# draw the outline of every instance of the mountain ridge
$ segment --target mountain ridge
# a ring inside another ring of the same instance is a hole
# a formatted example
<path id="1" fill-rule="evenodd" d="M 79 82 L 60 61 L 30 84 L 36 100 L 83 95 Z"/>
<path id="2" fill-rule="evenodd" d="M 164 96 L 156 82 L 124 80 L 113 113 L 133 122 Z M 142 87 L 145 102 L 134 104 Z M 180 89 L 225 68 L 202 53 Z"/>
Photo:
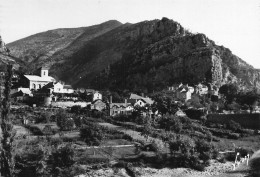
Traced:
<path id="1" fill-rule="evenodd" d="M 185 82 L 193 84 L 200 82 L 206 82 L 215 84 L 219 86 L 233 81 L 242 87 L 256 87 L 260 88 L 260 80 L 259 71 L 235 55 L 227 48 L 217 45 L 204 34 L 200 33 L 194 34 L 185 29 L 177 22 L 164 18 L 160 19 L 145 21 L 134 24 L 123 24 L 117 21 L 111 21 L 89 27 L 84 28 L 76 38 L 73 32 L 73 37 L 67 39 L 68 43 L 67 47 L 60 47 L 60 49 L 46 56 L 35 57 L 21 47 L 26 41 L 22 43 L 16 42 L 7 45 L 14 53 L 17 58 L 23 52 L 22 60 L 30 64 L 37 66 L 42 65 L 50 65 L 50 73 L 57 78 L 65 81 L 76 87 L 94 87 L 100 89 L 118 89 L 139 90 L 146 90 L 150 92 L 154 90 L 159 90 L 174 83 L 181 82 Z M 44 44 L 48 54 L 48 48 L 54 44 Z M 32 53 L 37 51 L 39 45 L 31 49 Z M 31 61 L 26 59 L 26 57 L 32 57 Z M 48 35 L 48 31 L 44 34 Z"/>

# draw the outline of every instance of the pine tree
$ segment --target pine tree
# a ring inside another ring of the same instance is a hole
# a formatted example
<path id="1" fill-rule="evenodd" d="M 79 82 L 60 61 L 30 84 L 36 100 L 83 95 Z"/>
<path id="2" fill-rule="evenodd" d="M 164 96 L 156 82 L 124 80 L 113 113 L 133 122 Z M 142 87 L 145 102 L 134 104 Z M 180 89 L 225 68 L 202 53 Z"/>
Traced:
<path id="1" fill-rule="evenodd" d="M 2 176 L 6 177 L 10 177 L 14 176 L 14 163 L 13 148 L 13 144 L 15 133 L 13 130 L 12 120 L 8 117 L 10 110 L 10 92 L 11 88 L 12 70 L 12 65 L 8 65 L 7 68 L 7 74 L 5 80 L 5 89 L 3 94 L 2 105 L 1 123 L 2 135 L 1 139 L 0 158 L 0 171 Z"/>

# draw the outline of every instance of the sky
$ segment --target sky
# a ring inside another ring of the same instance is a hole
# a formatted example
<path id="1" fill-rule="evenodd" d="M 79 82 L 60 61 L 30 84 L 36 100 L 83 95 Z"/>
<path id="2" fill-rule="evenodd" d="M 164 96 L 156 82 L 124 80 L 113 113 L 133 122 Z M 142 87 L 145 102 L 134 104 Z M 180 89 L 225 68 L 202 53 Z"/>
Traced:
<path id="1" fill-rule="evenodd" d="M 218 45 L 222 45 L 228 48 L 236 55 L 255 67 L 260 69 L 260 0 L 0 0 L 0 34 L 3 40 L 7 43 L 41 32 L 58 28 L 70 28 L 95 25 L 110 20 L 117 20 L 123 23 L 135 23 L 147 20 L 159 19 L 166 17 L 180 23 L 185 28 L 195 33 L 204 33 L 211 39 L 215 41 Z"/>

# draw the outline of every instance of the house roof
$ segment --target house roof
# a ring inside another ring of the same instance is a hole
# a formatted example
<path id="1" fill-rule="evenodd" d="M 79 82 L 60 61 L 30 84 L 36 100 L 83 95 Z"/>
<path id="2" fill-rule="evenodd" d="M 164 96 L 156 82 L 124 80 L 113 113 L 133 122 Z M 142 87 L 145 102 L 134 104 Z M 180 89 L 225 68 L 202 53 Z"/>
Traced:
<path id="1" fill-rule="evenodd" d="M 146 103 L 151 105 L 152 104 L 155 102 L 148 97 L 145 98 L 142 98 Z"/>
<path id="2" fill-rule="evenodd" d="M 187 115 L 180 109 L 178 110 L 177 110 L 175 114 L 177 116 L 179 116 L 182 117 Z"/>
<path id="3" fill-rule="evenodd" d="M 127 103 L 129 103 L 133 105 L 138 101 L 135 99 L 127 99 Z"/>
<path id="4" fill-rule="evenodd" d="M 22 92 L 21 93 L 30 95 L 31 94 L 31 90 L 28 88 L 18 88 L 18 91 Z"/>
<path id="5" fill-rule="evenodd" d="M 45 70 L 49 70 L 51 68 L 44 66 L 37 69 Z"/>
<path id="6" fill-rule="evenodd" d="M 112 103 L 111 102 L 110 107 L 118 106 L 116 107 L 122 107 L 126 108 L 127 106 L 131 106 L 131 104 L 129 103 L 124 104 L 126 103 Z"/>
<path id="7" fill-rule="evenodd" d="M 52 77 L 50 76 L 41 77 L 36 75 L 24 75 L 28 80 L 33 81 L 39 81 L 48 82 L 52 82 L 56 80 Z"/>
<path id="8" fill-rule="evenodd" d="M 95 90 L 93 89 L 85 89 L 85 92 L 88 93 L 95 93 Z"/>
<path id="9" fill-rule="evenodd" d="M 132 101 L 129 100 L 139 100 L 140 100 L 140 99 L 144 101 L 145 103 L 150 104 L 150 105 L 154 103 L 154 102 L 151 98 L 147 97 L 143 97 L 136 94 L 131 94 L 129 99 L 128 98 L 129 101 L 126 102 L 131 102 L 132 103 Z"/>
<path id="10" fill-rule="evenodd" d="M 73 89 L 71 85 L 64 85 L 64 89 Z"/>
<path id="11" fill-rule="evenodd" d="M 59 84 L 63 85 L 62 84 L 58 82 L 54 83 L 56 82 L 51 82 L 42 87 L 47 89 L 50 88 L 54 88 L 55 85 Z"/>
<path id="12" fill-rule="evenodd" d="M 95 100 L 91 103 L 93 104 L 102 103 L 106 104 L 100 99 L 96 99 L 98 100 Z"/>
<path id="13" fill-rule="evenodd" d="M 130 99 L 142 99 L 143 97 L 136 94 L 131 93 L 129 100 Z"/>

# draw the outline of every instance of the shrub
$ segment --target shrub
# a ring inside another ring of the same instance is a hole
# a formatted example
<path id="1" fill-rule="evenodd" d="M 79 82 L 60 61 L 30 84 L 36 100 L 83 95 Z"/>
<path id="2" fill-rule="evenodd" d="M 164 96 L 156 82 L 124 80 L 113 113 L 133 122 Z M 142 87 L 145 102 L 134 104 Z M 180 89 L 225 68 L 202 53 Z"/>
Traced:
<path id="1" fill-rule="evenodd" d="M 251 159 L 249 165 L 250 169 L 249 172 L 252 177 L 259 177 L 260 175 L 260 167 L 259 169 L 260 165 L 260 157 L 258 153 L 258 156 L 255 157 Z"/>
<path id="2" fill-rule="evenodd" d="M 104 133 L 104 129 L 100 128 L 102 127 L 97 125 L 98 124 L 91 123 L 87 125 L 84 125 L 80 130 L 80 136 L 88 145 L 92 145 L 97 146 L 99 145 L 101 140 L 103 139 L 105 134 Z"/>
<path id="3" fill-rule="evenodd" d="M 69 116 L 64 110 L 60 110 L 56 115 L 57 122 L 57 126 L 62 130 L 72 130 L 74 127 L 74 120 L 71 118 Z"/>
<path id="4" fill-rule="evenodd" d="M 71 146 L 72 145 L 68 144 L 64 146 L 61 145 L 56 149 L 53 150 L 52 155 L 52 164 L 56 167 L 69 167 L 73 164 L 74 164 L 75 160 L 74 162 L 74 151 Z"/>
<path id="5" fill-rule="evenodd" d="M 248 149 L 239 147 L 240 148 L 237 148 L 235 149 L 236 153 L 239 152 L 241 156 L 242 157 L 246 156 L 248 154 L 252 154 L 253 152 L 253 150 L 252 149 Z"/>
<path id="6" fill-rule="evenodd" d="M 53 135 L 54 133 L 51 127 L 51 125 L 45 125 L 42 131 L 43 135 L 49 136 L 47 135 Z"/>
<path id="7" fill-rule="evenodd" d="M 122 138 L 123 139 L 130 141 L 133 141 L 133 138 L 129 135 L 128 134 L 124 134 Z"/>
<path id="8" fill-rule="evenodd" d="M 241 136 L 237 133 L 228 133 L 228 136 L 227 137 L 231 139 L 237 139 Z"/>
<path id="9" fill-rule="evenodd" d="M 75 105 L 71 107 L 71 113 L 79 114 L 81 111 L 81 106 L 79 105 Z"/>
<path id="10" fill-rule="evenodd" d="M 232 120 L 231 120 L 227 123 L 226 127 L 227 125 L 227 128 L 233 131 L 241 131 L 241 129 L 242 129 L 240 124 L 239 123 Z"/>
<path id="11" fill-rule="evenodd" d="M 40 145 L 35 145 L 31 148 L 21 149 L 20 148 L 15 157 L 15 165 L 17 176 L 39 176 L 46 175 L 48 176 L 47 166 L 48 150 L 44 147 Z"/>
<path id="12" fill-rule="evenodd" d="M 51 146 L 55 146 L 56 147 L 61 144 L 62 144 L 62 139 L 60 138 L 51 138 L 49 142 Z"/>
<path id="13" fill-rule="evenodd" d="M 39 136 L 43 135 L 43 133 L 37 126 L 29 125 L 24 126 L 29 129 L 33 134 L 34 135 L 38 135 Z"/>

